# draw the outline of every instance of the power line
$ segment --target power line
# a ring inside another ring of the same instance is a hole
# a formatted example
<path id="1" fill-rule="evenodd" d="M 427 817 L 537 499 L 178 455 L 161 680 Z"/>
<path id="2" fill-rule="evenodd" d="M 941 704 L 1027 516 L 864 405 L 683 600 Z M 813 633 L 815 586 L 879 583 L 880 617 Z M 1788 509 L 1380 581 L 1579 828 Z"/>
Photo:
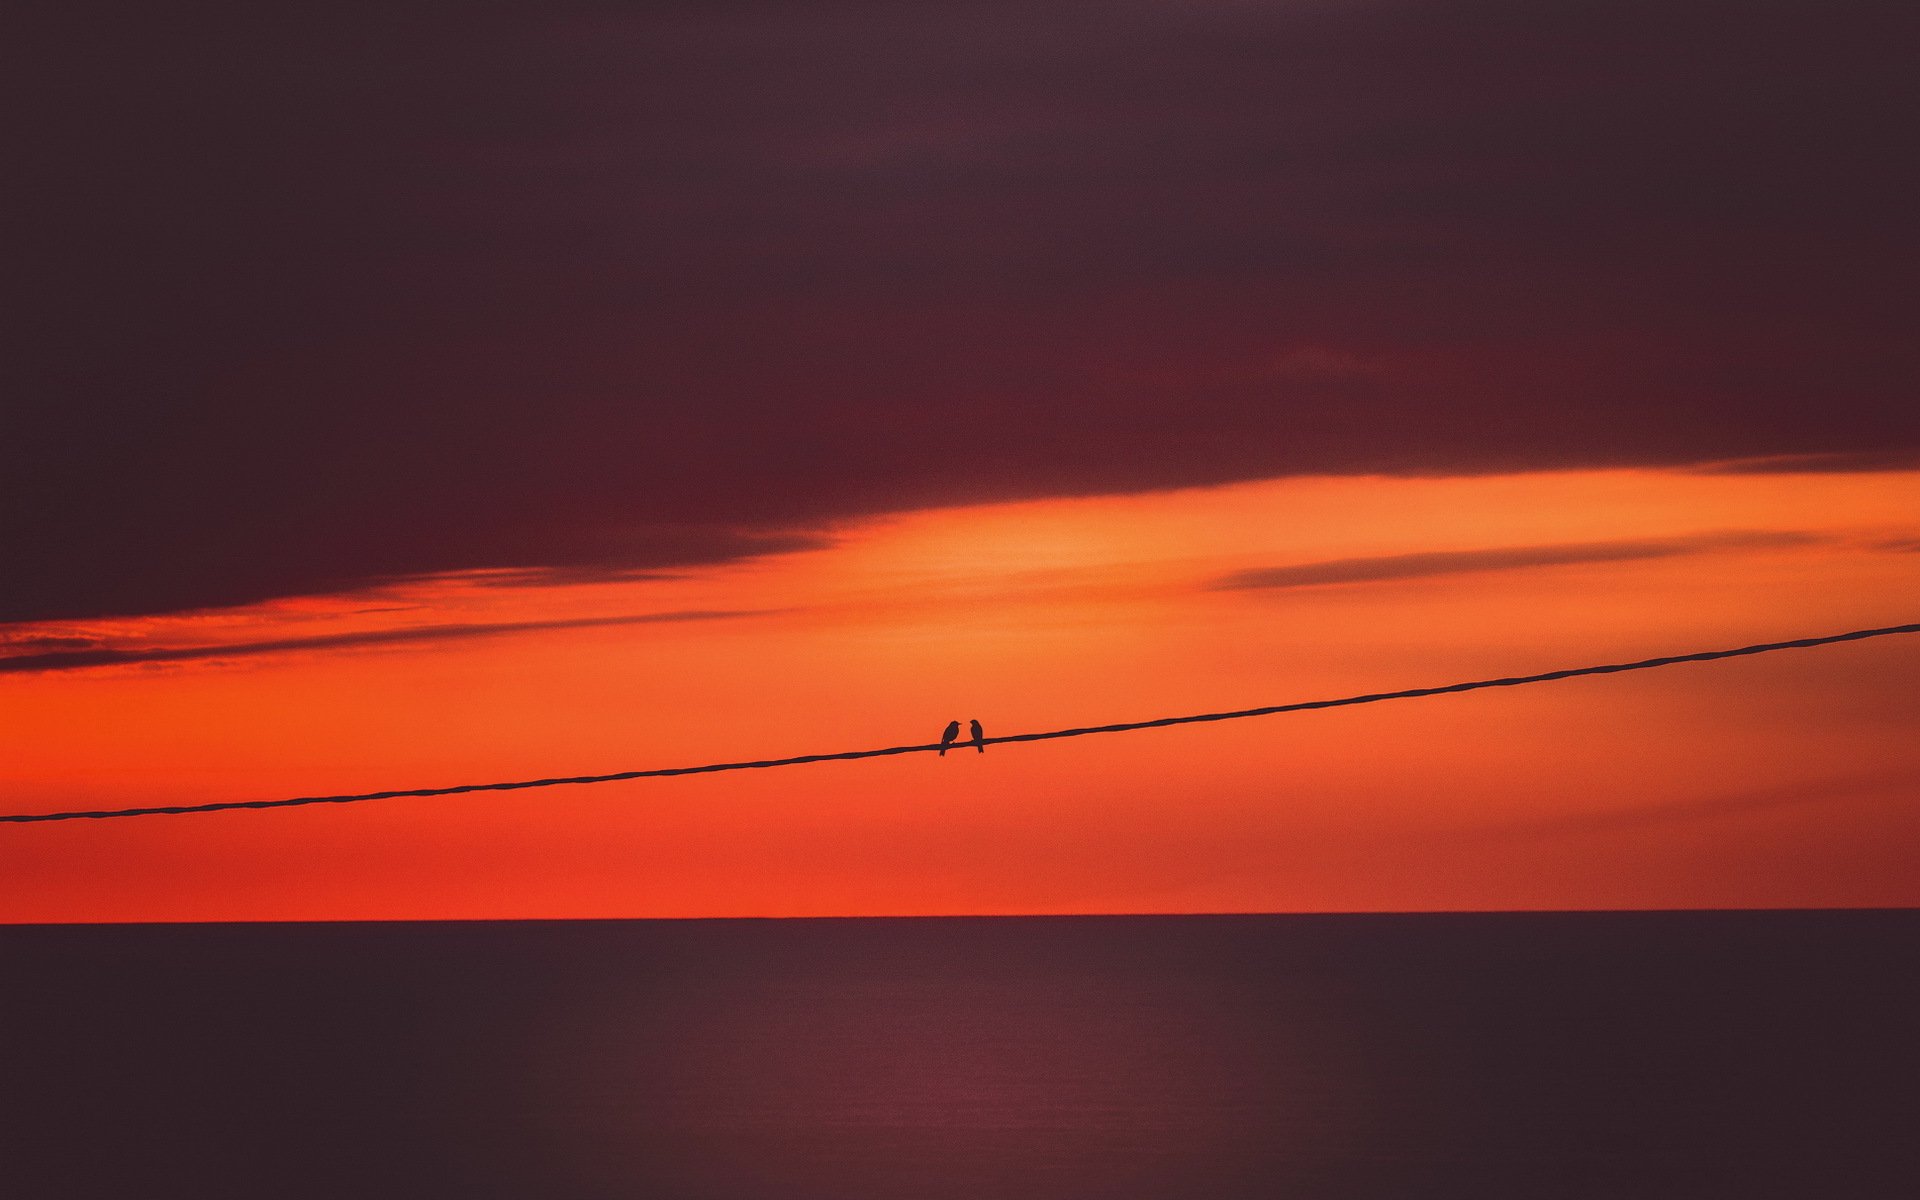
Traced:
<path id="1" fill-rule="evenodd" d="M 1704 662 L 1920 632 L 1919 623 L 1619 663 L 1563 669 L 1542 673 L 1245 709 L 985 738 L 982 745 L 1034 742 L 1248 718 L 1548 682 L 1582 676 L 1613 674 L 1694 662 Z M 812 763 L 885 757 L 942 750 L 940 743 L 863 750 L 590 775 L 258 801 L 228 801 L 189 805 L 27 814 L 0 814 L 0 823 L 22 823 L 197 813 L 243 809 L 263 809 L 528 789 L 794 766 Z"/>

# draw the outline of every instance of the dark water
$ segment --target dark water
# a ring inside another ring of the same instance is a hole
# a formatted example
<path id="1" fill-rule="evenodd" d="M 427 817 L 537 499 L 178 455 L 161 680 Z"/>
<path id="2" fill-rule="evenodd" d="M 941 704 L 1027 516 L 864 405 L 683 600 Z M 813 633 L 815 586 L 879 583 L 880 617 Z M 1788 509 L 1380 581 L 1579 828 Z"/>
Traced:
<path id="1" fill-rule="evenodd" d="M 1334 1197 L 1920 1197 L 1920 912 L 1247 917 L 0 928 L 0 1196 L 33 1200 L 73 1197 L 959 1198 Z"/>

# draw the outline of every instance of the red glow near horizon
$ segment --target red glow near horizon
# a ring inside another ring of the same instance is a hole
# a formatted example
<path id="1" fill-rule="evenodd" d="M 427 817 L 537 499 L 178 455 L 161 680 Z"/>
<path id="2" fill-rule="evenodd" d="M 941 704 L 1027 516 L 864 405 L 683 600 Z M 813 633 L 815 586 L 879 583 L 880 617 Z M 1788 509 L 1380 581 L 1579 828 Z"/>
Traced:
<path id="1" fill-rule="evenodd" d="M 14 631 L 133 652 L 203 648 L 209 656 L 0 677 L 12 748 L 0 771 L 9 811 L 249 799 L 607 771 L 928 741 L 950 717 L 1006 733 L 1408 687 L 1910 621 L 1919 584 L 1914 473 L 1720 474 L 1624 470 L 1449 479 L 1317 478 L 1143 495 L 935 510 L 840 527 L 830 547 L 656 579 L 530 588 L 470 575 L 244 609 Z M 1526 690 L 970 753 L 527 793 L 11 829 L 0 837 L 0 920 L 65 921 L 1869 905 L 1920 904 L 1910 860 L 1920 829 L 1918 647 L 1890 641 Z M 476 626 L 419 640 L 361 635 Z M 221 657 L 219 647 L 283 646 Z"/>

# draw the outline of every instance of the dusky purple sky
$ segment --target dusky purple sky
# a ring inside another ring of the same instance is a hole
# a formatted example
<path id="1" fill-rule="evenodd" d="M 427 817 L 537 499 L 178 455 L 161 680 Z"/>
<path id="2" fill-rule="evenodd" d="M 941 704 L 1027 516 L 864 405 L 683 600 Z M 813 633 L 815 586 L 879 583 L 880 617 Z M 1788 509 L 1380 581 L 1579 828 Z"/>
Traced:
<path id="1" fill-rule="evenodd" d="M 163 612 L 335 590 L 456 568 L 605 573 L 710 563 L 809 544 L 832 521 L 940 503 L 1146 489 L 1315 472 L 1464 472 L 1819 454 L 1840 468 L 1920 450 L 1912 289 L 1919 16 L 1886 3 L 1382 3 L 611 4 L 35 5 L 11 22 L 4 191 L 17 246 L 7 271 L 0 479 L 0 623 Z"/>

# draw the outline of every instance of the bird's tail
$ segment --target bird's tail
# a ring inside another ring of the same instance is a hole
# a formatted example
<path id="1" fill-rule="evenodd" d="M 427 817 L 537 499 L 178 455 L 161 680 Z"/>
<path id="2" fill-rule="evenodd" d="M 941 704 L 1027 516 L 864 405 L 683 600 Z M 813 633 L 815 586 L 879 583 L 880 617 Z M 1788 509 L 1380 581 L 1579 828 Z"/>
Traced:
<path id="1" fill-rule="evenodd" d="M 939 756 L 943 757 L 947 751 L 947 745 L 942 745 L 938 752 Z"/>

